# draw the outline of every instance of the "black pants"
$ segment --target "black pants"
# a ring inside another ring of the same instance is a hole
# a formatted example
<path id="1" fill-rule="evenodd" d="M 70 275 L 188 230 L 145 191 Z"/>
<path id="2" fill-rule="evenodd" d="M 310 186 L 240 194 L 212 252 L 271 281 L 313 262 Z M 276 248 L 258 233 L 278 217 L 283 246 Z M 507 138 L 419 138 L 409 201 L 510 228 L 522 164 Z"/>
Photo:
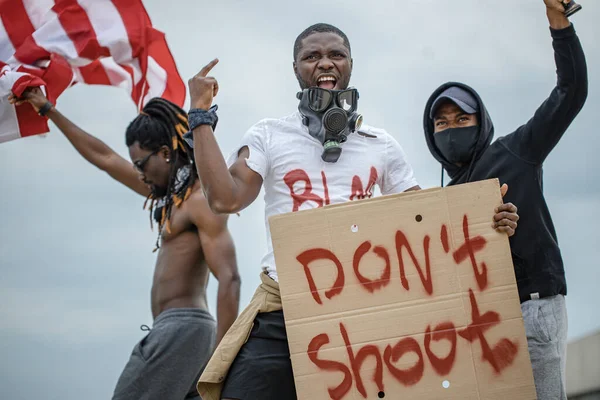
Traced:
<path id="1" fill-rule="evenodd" d="M 259 313 L 255 319 L 248 341 L 242 346 L 231 367 L 225 380 L 221 396 L 222 399 L 250 400 L 297 400 L 283 314 L 283 310 L 267 313 Z"/>

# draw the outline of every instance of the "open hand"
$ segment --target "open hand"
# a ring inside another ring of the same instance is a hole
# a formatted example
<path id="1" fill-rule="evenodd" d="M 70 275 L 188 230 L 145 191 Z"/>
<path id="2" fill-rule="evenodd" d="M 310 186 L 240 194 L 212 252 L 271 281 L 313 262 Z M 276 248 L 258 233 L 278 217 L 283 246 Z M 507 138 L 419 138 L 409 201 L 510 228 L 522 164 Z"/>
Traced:
<path id="1" fill-rule="evenodd" d="M 26 102 L 29 102 L 37 113 L 48 101 L 48 100 L 39 87 L 27 88 L 22 94 L 21 97 L 17 97 L 14 93 L 11 93 L 8 98 L 10 104 L 20 105 Z"/>
<path id="2" fill-rule="evenodd" d="M 516 206 L 511 203 L 505 203 L 495 209 L 494 222 L 493 227 L 498 231 L 507 233 L 509 237 L 513 236 L 517 227 L 517 221 L 519 220 L 519 216 L 517 213 L 518 210 Z M 501 188 L 501 194 L 503 198 L 508 190 L 508 185 L 503 184 Z"/>
<path id="3" fill-rule="evenodd" d="M 219 88 L 217 80 L 213 77 L 208 77 L 207 75 L 218 62 L 218 59 L 214 59 L 208 64 L 200 70 L 200 72 L 188 81 L 189 91 L 190 89 L 191 105 L 191 109 L 200 109 L 207 110 L 211 107 L 213 99 L 218 93 Z"/>

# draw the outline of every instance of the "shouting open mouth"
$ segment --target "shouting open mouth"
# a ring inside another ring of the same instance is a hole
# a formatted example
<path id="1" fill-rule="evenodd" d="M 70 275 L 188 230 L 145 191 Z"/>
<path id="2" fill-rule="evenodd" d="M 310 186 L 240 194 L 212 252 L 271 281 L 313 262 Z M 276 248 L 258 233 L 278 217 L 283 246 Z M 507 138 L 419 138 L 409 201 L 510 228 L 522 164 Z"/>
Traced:
<path id="1" fill-rule="evenodd" d="M 317 86 L 320 88 L 332 90 L 334 89 L 337 83 L 337 79 L 334 75 L 328 74 L 326 75 L 321 75 L 317 80 Z"/>

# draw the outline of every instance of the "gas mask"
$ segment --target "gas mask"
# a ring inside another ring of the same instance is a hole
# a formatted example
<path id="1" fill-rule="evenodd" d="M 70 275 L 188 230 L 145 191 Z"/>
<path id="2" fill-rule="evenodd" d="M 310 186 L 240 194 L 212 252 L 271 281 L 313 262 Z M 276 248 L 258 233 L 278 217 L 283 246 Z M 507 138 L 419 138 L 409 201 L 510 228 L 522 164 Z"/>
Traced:
<path id="1" fill-rule="evenodd" d="M 462 163 L 467 163 L 472 160 L 479 136 L 479 125 L 474 126 L 455 128 L 450 128 L 433 134 L 434 143 L 446 160 L 453 164 Z"/>
<path id="2" fill-rule="evenodd" d="M 323 144 L 324 150 L 321 157 L 326 162 L 336 162 L 342 153 L 341 144 L 345 142 L 349 134 L 359 129 L 362 123 L 362 116 L 356 112 L 359 95 L 357 89 L 335 90 L 322 89 L 317 87 L 312 87 L 297 93 L 297 97 L 300 101 L 298 108 L 302 116 L 302 123 L 308 127 L 310 135 L 318 140 Z"/>

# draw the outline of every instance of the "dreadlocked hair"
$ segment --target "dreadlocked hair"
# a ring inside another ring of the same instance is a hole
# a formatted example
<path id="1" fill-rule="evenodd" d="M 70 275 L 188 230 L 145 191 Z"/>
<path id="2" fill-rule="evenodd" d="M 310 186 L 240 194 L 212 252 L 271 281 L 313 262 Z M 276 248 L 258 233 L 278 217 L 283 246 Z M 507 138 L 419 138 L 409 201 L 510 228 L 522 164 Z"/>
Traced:
<path id="1" fill-rule="evenodd" d="M 164 205 L 157 220 L 159 226 L 155 252 L 160 246 L 160 240 L 163 228 L 170 233 L 170 221 L 173 205 L 178 208 L 190 195 L 194 184 L 198 177 L 195 168 L 191 168 L 190 176 L 180 190 L 174 193 L 174 188 L 178 169 L 182 166 L 193 164 L 193 151 L 183 139 L 183 135 L 189 130 L 187 113 L 177 105 L 165 99 L 157 97 L 150 100 L 144 107 L 142 111 L 129 125 L 126 131 L 126 143 L 128 147 L 137 142 L 141 148 L 150 151 L 157 151 L 163 146 L 167 146 L 171 151 L 172 156 L 171 167 L 167 190 L 163 199 Z M 153 228 L 153 217 L 155 206 L 159 199 L 151 193 L 143 204 L 145 210 L 149 205 L 151 230 Z"/>

